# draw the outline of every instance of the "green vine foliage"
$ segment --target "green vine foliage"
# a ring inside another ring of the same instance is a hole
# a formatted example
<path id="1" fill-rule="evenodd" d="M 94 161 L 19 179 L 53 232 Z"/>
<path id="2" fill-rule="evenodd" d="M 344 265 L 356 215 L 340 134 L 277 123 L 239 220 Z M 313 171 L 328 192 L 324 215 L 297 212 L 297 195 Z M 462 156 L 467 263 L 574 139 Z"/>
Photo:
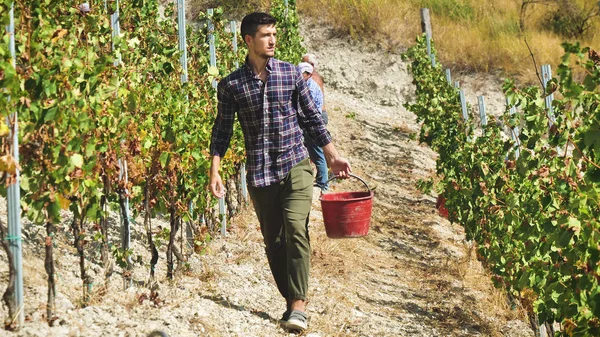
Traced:
<path id="1" fill-rule="evenodd" d="M 10 119 L 7 124 L 7 117 L 17 110 L 21 91 L 18 72 L 13 63 L 13 59 L 9 49 L 9 35 L 7 30 L 3 30 L 4 34 L 2 35 L 4 43 L 0 44 L 0 85 L 3 89 L 0 98 L 0 108 L 2 112 L 0 115 L 0 148 L 3 152 L 0 156 L 0 171 L 6 180 L 6 182 L 0 185 L 0 195 L 6 195 L 6 185 L 15 180 L 16 174 L 17 164 L 11 153 L 10 130 L 14 130 L 14 119 Z M 0 2 L 0 25 L 8 26 L 10 21 L 9 12 L 12 1 L 4 0 Z"/>
<path id="2" fill-rule="evenodd" d="M 111 62 L 109 21 L 103 17 L 91 15 L 82 15 L 76 7 L 48 5 L 45 1 L 23 1 L 14 3 L 19 19 L 16 29 L 17 51 L 17 69 L 20 85 L 24 90 L 19 93 L 20 134 L 22 175 L 22 188 L 26 194 L 27 213 L 36 223 L 59 222 L 61 209 L 71 208 L 76 219 L 87 218 L 95 220 L 99 214 L 100 181 L 99 176 L 103 166 L 102 157 L 112 145 L 108 140 L 120 132 L 115 127 L 116 119 L 107 108 L 106 99 L 110 91 L 110 66 Z"/>
<path id="3" fill-rule="evenodd" d="M 109 14 L 117 11 L 116 2 L 110 1 L 106 12 L 102 1 L 90 1 L 91 12 L 80 11 L 79 3 L 70 1 L 57 3 L 40 0 L 14 1 L 16 25 L 16 68 L 12 64 L 8 44 L 9 36 L 5 32 L 0 49 L 0 84 L 2 88 L 0 132 L 1 145 L 6 155 L 0 157 L 0 170 L 13 180 L 16 164 L 8 150 L 9 125 L 4 122 L 9 113 L 18 111 L 20 132 L 22 205 L 28 217 L 37 224 L 60 223 L 62 210 L 72 210 L 83 243 L 95 237 L 83 228 L 84 224 L 97 224 L 102 215 L 101 199 L 118 200 L 117 194 L 127 194 L 137 211 L 141 212 L 146 189 L 152 213 L 159 212 L 197 221 L 215 202 L 207 193 L 210 158 L 208 150 L 217 103 L 213 80 L 219 80 L 244 61 L 245 47 L 239 34 L 237 44 L 240 49 L 236 54 L 233 50 L 233 33 L 219 8 L 211 18 L 215 28 L 210 33 L 206 26 L 198 28 L 187 27 L 188 83 L 182 84 L 175 6 L 167 5 L 161 15 L 158 0 L 121 2 L 119 7 L 120 35 L 113 37 Z M 237 122 L 230 148 L 222 163 L 224 180 L 235 178 L 245 155 L 243 136 Z M 299 39 L 297 30 L 289 30 L 279 38 L 279 51 L 286 55 L 297 55 Z M 209 67 L 209 33 L 216 35 L 217 67 Z M 8 25 L 11 0 L 0 0 L 0 23 Z M 128 180 L 120 179 L 119 159 L 128 163 Z M 297 27 L 297 18 L 293 4 L 288 13 L 292 26 Z M 7 194 L 3 183 L 1 195 Z M 294 45 L 296 52 L 286 51 Z M 190 212 L 190 206 L 199 211 Z"/>
<path id="4" fill-rule="evenodd" d="M 543 322 L 561 322 L 562 330 L 558 335 L 577 336 L 600 336 L 600 223 L 600 167 L 598 161 L 600 153 L 600 59 L 595 51 L 573 44 L 564 43 L 565 54 L 557 70 L 557 77 L 549 82 L 546 93 L 538 87 L 517 88 L 512 81 L 506 81 L 504 88 L 510 106 L 516 106 L 518 113 L 512 115 L 507 111 L 500 120 L 491 122 L 484 127 L 481 135 L 475 136 L 473 119 L 463 120 L 456 90 L 445 79 L 440 65 L 433 67 L 427 56 L 424 37 L 419 37 L 416 44 L 402 56 L 409 61 L 417 89 L 417 99 L 405 107 L 415 113 L 422 124 L 420 139 L 440 154 L 436 163 L 438 182 L 431 180 L 419 182 L 425 193 L 433 187 L 445 197 L 450 220 L 464 225 L 467 237 L 477 243 L 479 257 L 494 274 L 495 285 L 504 287 Z M 545 106 L 543 98 L 551 93 L 558 97 L 553 103 L 553 116 Z M 515 132 L 518 127 L 518 143 L 506 136 L 503 131 Z"/>
<path id="5" fill-rule="evenodd" d="M 231 30 L 230 26 L 230 22 L 225 19 L 222 9 L 219 8 L 214 11 L 213 17 L 210 18 L 214 24 L 215 46 L 218 73 L 216 76 L 217 80 L 222 79 L 238 67 L 243 66 L 246 54 L 246 46 L 239 31 L 239 25 L 236 25 L 237 32 L 235 36 L 238 49 L 237 54 L 234 50 L 233 42 L 234 34 Z M 245 155 L 245 145 L 241 127 L 239 123 L 234 123 L 233 135 L 231 139 L 229 148 L 226 154 L 225 158 L 239 164 L 241 163 Z M 222 176 L 227 177 L 235 175 L 239 170 L 239 165 L 230 165 L 222 168 Z M 217 104 L 215 91 L 213 98 L 215 106 Z"/>
<path id="6" fill-rule="evenodd" d="M 22 21 L 18 44 L 22 50 L 20 63 L 25 75 L 21 79 L 26 90 L 21 96 L 22 140 L 23 188 L 27 193 L 29 215 L 39 223 L 49 220 L 59 221 L 59 210 L 72 207 L 82 216 L 95 220 L 100 196 L 102 177 L 106 177 L 117 192 L 127 190 L 134 205 L 142 205 L 143 188 L 151 190 L 151 206 L 155 212 L 165 212 L 174 206 L 179 214 L 187 215 L 190 201 L 195 209 L 205 209 L 207 205 L 206 190 L 209 161 L 208 150 L 212 123 L 216 109 L 216 94 L 211 85 L 212 80 L 232 70 L 234 54 L 221 53 L 218 60 L 224 65 L 217 74 L 211 74 L 208 64 L 208 43 L 188 43 L 188 63 L 189 83 L 182 84 L 177 29 L 173 5 L 165 9 L 165 19 L 159 19 L 158 1 L 123 3 L 119 9 L 121 34 L 113 39 L 108 14 L 98 8 L 85 15 L 75 7 L 64 6 L 48 7 L 44 1 L 31 3 L 31 8 L 22 7 L 23 18 L 32 17 Z M 233 142 L 235 150 L 224 162 L 225 179 L 233 175 L 243 157 L 240 134 Z M 207 41 L 207 31 L 188 28 L 188 41 Z M 128 162 L 129 182 L 119 178 L 117 161 L 120 157 Z M 224 19 L 218 17 L 217 30 L 224 30 Z M 232 44 L 222 43 L 224 50 Z M 116 51 L 110 50 L 113 42 Z"/>
<path id="7" fill-rule="evenodd" d="M 302 44 L 302 38 L 299 32 L 299 21 L 296 9 L 296 0 L 288 0 L 288 5 L 287 9 L 283 0 L 273 0 L 271 3 L 271 15 L 277 19 L 277 47 L 275 53 L 275 58 L 295 64 L 298 64 L 301 60 L 302 56 L 306 51 Z"/>

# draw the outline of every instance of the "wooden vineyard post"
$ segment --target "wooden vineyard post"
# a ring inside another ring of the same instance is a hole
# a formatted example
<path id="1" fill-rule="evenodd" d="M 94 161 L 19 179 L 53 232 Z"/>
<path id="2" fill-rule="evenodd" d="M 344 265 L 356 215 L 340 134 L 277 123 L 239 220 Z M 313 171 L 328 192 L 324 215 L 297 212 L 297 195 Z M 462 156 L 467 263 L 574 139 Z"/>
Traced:
<path id="1" fill-rule="evenodd" d="M 431 61 L 433 67 L 434 65 L 435 68 L 436 64 L 435 58 L 432 54 L 431 46 L 432 32 L 430 16 L 428 8 L 422 8 L 421 11 L 421 24 L 422 30 L 426 35 L 427 53 Z"/>
<path id="2" fill-rule="evenodd" d="M 480 116 L 481 124 L 482 128 L 486 126 L 487 124 L 487 117 L 486 112 L 485 101 L 484 96 L 478 96 L 478 101 Z"/>
<path id="3" fill-rule="evenodd" d="M 12 317 L 13 322 L 18 326 L 22 326 L 24 322 L 23 276 L 22 271 L 22 241 L 21 230 L 20 181 L 19 170 L 17 169 L 15 175 L 15 180 L 9 185 L 7 190 L 8 214 L 8 236 L 0 239 L 9 241 L 8 242 L 13 260 L 13 266 L 15 270 L 14 291 L 15 317 Z M 9 136 L 11 147 L 11 153 L 16 163 L 19 163 L 18 122 L 18 116 L 15 111 L 7 119 L 7 124 L 11 130 Z M 9 14 L 10 20 L 9 24 L 6 28 L 9 38 L 9 47 L 12 66 L 16 67 L 15 36 L 14 4 L 12 4 Z"/>
<path id="4" fill-rule="evenodd" d="M 208 20 L 209 42 L 209 51 L 210 53 L 209 58 L 211 67 L 216 67 L 216 53 L 214 27 L 213 19 L 214 11 L 211 7 L 207 11 Z M 227 220 L 226 213 L 225 196 L 221 197 L 223 198 L 219 198 L 219 212 L 221 223 L 221 231 L 222 237 L 226 235 Z M 212 85 L 216 90 L 217 84 L 216 80 L 213 80 Z"/>

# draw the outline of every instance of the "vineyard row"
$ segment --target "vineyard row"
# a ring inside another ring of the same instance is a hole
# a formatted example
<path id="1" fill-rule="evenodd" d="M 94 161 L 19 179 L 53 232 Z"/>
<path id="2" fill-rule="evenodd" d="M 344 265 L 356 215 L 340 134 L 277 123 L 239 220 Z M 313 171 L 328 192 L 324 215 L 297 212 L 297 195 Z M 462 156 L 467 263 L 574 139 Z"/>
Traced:
<path id="1" fill-rule="evenodd" d="M 49 291 L 47 317 L 50 324 L 55 320 L 56 273 L 53 252 L 58 228 L 62 229 L 65 209 L 72 213 L 72 222 L 64 229 L 72 231 L 80 263 L 84 306 L 89 299 L 95 282 L 87 272 L 86 251 L 93 245 L 99 248 L 106 281 L 113 273 L 115 264 L 120 267 L 127 284 L 131 284 L 132 252 L 127 243 L 120 247 L 108 239 L 109 213 L 112 208 L 122 214 L 122 236 L 128 237 L 130 204 L 134 215 L 143 214 L 150 258 L 150 278 L 153 279 L 158 253 L 153 238 L 152 218 L 159 214 L 168 215 L 167 277 L 172 278 L 175 271 L 173 255 L 181 263 L 185 256 L 174 244 L 176 234 L 183 224 L 192 224 L 195 250 L 200 251 L 221 220 L 235 212 L 240 199 L 240 170 L 245 154 L 241 129 L 236 125 L 229 150 L 223 160 L 222 175 L 228 186 L 227 202 L 230 213 L 219 215 L 207 191 L 209 160 L 209 144 L 217 103 L 213 84 L 243 62 L 243 42 L 219 9 L 200 14 L 197 27 L 187 26 L 172 4 L 162 9 L 157 0 L 114 2 L 90 1 L 84 5 L 71 1 L 57 3 L 41 0 L 0 0 L 0 21 L 9 27 L 14 12 L 14 35 L 7 31 L 0 46 L 0 87 L 4 88 L 1 99 L 0 144 L 3 150 L 0 165 L 4 182 L 0 188 L 0 195 L 7 197 L 11 188 L 21 194 L 13 210 L 9 194 L 9 230 L 0 220 L 0 235 L 9 260 L 10 278 L 5 301 L 9 309 L 6 328 L 14 328 L 23 323 L 23 304 L 19 294 L 20 264 L 15 262 L 22 248 L 22 233 L 10 231 L 12 223 L 20 221 L 20 208 L 35 225 L 45 227 L 46 267 Z M 302 55 L 294 1 L 272 1 L 271 14 L 278 19 L 278 58 L 297 63 Z M 186 5 L 180 0 L 179 14 Z M 10 42 L 14 36 L 14 50 Z"/>

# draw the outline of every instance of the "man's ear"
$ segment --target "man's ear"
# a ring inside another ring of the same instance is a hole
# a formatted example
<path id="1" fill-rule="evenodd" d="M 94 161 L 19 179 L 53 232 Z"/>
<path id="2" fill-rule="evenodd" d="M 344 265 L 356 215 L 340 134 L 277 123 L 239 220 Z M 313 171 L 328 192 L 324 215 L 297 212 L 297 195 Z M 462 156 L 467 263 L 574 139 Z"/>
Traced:
<path id="1" fill-rule="evenodd" d="M 244 40 L 247 46 L 249 47 L 250 43 L 252 40 L 252 36 L 248 34 L 244 36 Z"/>

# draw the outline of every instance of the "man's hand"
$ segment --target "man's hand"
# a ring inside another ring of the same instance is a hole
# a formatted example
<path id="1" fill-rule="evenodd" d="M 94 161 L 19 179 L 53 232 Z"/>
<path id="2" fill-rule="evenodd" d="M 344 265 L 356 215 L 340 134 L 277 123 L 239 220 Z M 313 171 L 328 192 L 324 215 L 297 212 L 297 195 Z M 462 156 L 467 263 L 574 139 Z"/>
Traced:
<path id="1" fill-rule="evenodd" d="M 332 142 L 328 143 L 323 149 L 328 166 L 332 171 L 338 178 L 348 178 L 351 172 L 351 167 L 347 159 L 344 158 L 339 155 Z"/>
<path id="2" fill-rule="evenodd" d="M 330 161 L 329 166 L 334 174 L 335 175 L 339 178 L 348 178 L 350 173 L 352 172 L 350 164 L 347 159 L 346 159 L 342 157 L 335 157 L 337 158 L 332 158 L 331 163 Z"/>
<path id="3" fill-rule="evenodd" d="M 218 198 L 222 198 L 225 194 L 225 189 L 221 178 L 219 173 L 211 172 L 210 181 L 210 190 L 213 195 Z"/>
<path id="4" fill-rule="evenodd" d="M 219 173 L 220 163 L 220 157 L 216 156 L 213 156 L 210 171 L 210 181 L 209 188 L 210 186 L 210 191 L 214 196 L 218 198 L 222 198 L 225 194 L 225 189 L 221 177 Z"/>

